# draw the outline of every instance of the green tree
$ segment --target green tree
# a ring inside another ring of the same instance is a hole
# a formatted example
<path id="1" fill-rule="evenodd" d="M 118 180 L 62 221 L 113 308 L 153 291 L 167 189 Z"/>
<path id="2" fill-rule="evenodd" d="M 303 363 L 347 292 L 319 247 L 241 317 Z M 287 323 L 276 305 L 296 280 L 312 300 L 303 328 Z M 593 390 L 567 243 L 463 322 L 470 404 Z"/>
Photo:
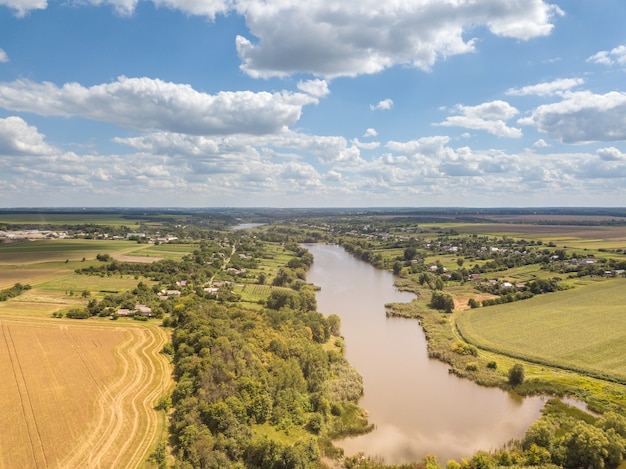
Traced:
<path id="1" fill-rule="evenodd" d="M 525 373 L 524 368 L 522 364 L 514 364 L 509 371 L 508 376 L 509 385 L 516 386 L 523 384 L 525 377 Z"/>
<path id="2" fill-rule="evenodd" d="M 330 314 L 327 318 L 328 326 L 329 324 L 331 334 L 335 336 L 340 336 L 341 321 L 340 317 L 338 315 L 334 314 Z"/>
<path id="3" fill-rule="evenodd" d="M 555 426 L 543 419 L 539 419 L 531 424 L 526 433 L 522 442 L 522 445 L 525 450 L 529 449 L 533 444 L 546 449 L 551 450 L 553 446 L 555 435 Z"/>
<path id="4" fill-rule="evenodd" d="M 579 421 L 570 433 L 566 435 L 563 444 L 564 450 L 564 456 L 563 467 L 570 468 L 604 469 L 606 460 L 609 455 L 609 442 L 605 434 L 601 429 L 583 422 Z"/>

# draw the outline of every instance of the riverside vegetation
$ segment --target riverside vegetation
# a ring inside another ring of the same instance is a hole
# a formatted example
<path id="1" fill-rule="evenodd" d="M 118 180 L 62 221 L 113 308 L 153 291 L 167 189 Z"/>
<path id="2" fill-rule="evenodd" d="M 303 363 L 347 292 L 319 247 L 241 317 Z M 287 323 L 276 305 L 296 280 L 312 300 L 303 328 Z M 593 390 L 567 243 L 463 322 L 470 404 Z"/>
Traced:
<path id="1" fill-rule="evenodd" d="M 626 452 L 626 407 L 623 327 L 616 326 L 626 315 L 620 295 L 624 281 L 626 236 L 621 212 L 609 219 L 580 214 L 545 213 L 545 220 L 518 213 L 473 215 L 429 212 L 423 214 L 375 212 L 241 212 L 236 215 L 266 225 L 247 231 L 224 231 L 237 220 L 233 213 L 142 216 L 136 226 L 149 237 L 171 230 L 170 241 L 151 241 L 138 236 L 126 254 L 160 256 L 154 263 L 116 261 L 116 249 L 71 261 L 76 294 L 72 306 L 54 316 L 73 314 L 129 321 L 118 313 L 142 305 L 150 307 L 149 321 L 159 321 L 172 332 L 172 343 L 162 349 L 172 360 L 176 384 L 172 393 L 161 397 L 156 405 L 170 416 L 170 441 L 162 440 L 153 451 L 148 463 L 160 467 L 211 467 L 290 468 L 322 467 L 342 454 L 332 443 L 334 439 L 371 429 L 357 401 L 363 391 L 360 375 L 344 360 L 339 318 L 316 312 L 314 286 L 306 283 L 306 270 L 314 260 L 297 242 L 328 242 L 341 244 L 356 257 L 398 275 L 398 286 L 419 295 L 413 303 L 388 305 L 388 314 L 418 318 L 426 332 L 430 356 L 448 363 L 451 372 L 487 386 L 497 386 L 523 394 L 571 396 L 586 402 L 592 413 L 549 399 L 541 419 L 530 427 L 524 437 L 496 450 L 445 463 L 448 469 L 528 466 L 606 469 L 619 466 Z M 336 464 L 349 468 L 415 467 L 415 463 L 391 467 L 366 455 L 337 459 Z M 85 289 L 90 277 L 103 283 L 123 280 L 129 287 Z M 417 466 L 432 469 L 440 467 L 435 455 L 427 455 Z M 89 226 L 89 237 L 99 238 L 110 228 Z M 117 233 L 131 232 L 118 223 L 111 227 Z M 548 348 L 533 354 L 540 342 Z M 569 302 L 582 306 L 573 313 Z M 566 340 L 554 340 L 570 330 Z M 498 216 L 506 217 L 507 223 L 497 223 Z M 565 311 L 554 314 L 560 304 Z"/>

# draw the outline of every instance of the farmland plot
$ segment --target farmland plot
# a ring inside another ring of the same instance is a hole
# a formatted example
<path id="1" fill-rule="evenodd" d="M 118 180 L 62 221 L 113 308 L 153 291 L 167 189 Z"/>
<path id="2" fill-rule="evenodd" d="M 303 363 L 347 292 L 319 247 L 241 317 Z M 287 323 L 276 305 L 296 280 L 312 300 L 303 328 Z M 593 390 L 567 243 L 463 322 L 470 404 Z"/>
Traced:
<path id="1" fill-rule="evenodd" d="M 0 407 L 0 419 L 4 435 L 0 442 L 0 468 L 28 467 L 64 468 L 137 467 L 144 461 L 163 430 L 161 418 L 154 409 L 155 401 L 170 388 L 169 364 L 160 351 L 169 336 L 159 328 L 136 324 L 120 324 L 90 321 L 81 322 L 0 314 L 0 393 L 3 397 Z"/>
<path id="2" fill-rule="evenodd" d="M 457 326 L 465 339 L 481 347 L 523 359 L 569 369 L 596 376 L 626 382 L 626 279 L 614 279 L 581 286 L 571 290 L 541 295 L 531 299 L 518 302 L 463 311 L 456 319 Z"/>

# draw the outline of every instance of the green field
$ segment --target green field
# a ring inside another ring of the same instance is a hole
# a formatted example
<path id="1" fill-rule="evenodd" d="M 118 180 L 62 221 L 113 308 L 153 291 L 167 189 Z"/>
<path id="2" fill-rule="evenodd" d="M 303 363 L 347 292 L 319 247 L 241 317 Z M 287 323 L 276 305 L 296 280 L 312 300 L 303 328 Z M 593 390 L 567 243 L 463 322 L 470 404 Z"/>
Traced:
<path id="1" fill-rule="evenodd" d="M 460 333 L 467 341 L 485 349 L 543 364 L 559 367 L 626 383 L 626 279 L 614 279 L 580 286 L 575 289 L 537 296 L 531 299 L 519 302 L 474 309 L 461 312 L 456 316 L 456 323 Z"/>

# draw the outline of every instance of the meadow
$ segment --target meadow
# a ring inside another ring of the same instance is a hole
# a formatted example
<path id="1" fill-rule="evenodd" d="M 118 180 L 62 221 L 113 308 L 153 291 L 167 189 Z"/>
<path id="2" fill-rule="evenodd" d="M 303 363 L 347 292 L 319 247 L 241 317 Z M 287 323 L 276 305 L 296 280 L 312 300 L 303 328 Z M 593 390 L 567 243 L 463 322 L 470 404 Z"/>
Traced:
<path id="1" fill-rule="evenodd" d="M 626 315 L 623 308 L 626 303 L 626 279 L 620 278 L 597 282 L 590 282 L 573 289 L 535 297 L 525 301 L 468 310 L 458 313 L 455 319 L 459 331 L 465 340 L 482 348 L 533 362 L 581 372 L 590 375 L 626 383 L 626 342 L 623 335 L 626 330 Z"/>

